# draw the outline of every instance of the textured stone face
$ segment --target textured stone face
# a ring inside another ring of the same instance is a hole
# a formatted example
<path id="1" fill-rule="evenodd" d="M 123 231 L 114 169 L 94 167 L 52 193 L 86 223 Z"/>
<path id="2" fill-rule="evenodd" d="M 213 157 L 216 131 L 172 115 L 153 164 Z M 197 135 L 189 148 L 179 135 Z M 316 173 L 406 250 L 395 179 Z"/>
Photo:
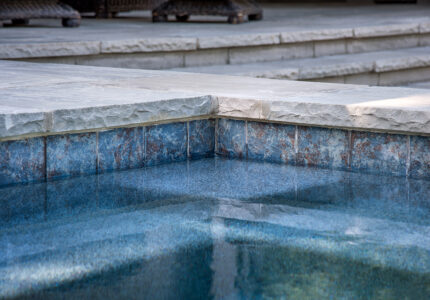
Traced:
<path id="1" fill-rule="evenodd" d="M 246 134 L 245 121 L 222 119 L 218 119 L 218 138 L 217 153 L 227 157 L 234 158 L 246 158 Z"/>
<path id="2" fill-rule="evenodd" d="M 46 154 L 46 161 L 47 175 L 48 179 L 84 174 L 96 174 L 96 133 L 83 133 L 81 134 L 72 134 L 51 136 L 47 137 Z"/>
<path id="3" fill-rule="evenodd" d="M 247 131 L 248 129 L 248 158 L 258 160 L 278 162 L 292 164 L 294 165 L 296 160 L 295 145 L 295 138 L 296 126 L 257 122 L 248 122 Z"/>
<path id="4" fill-rule="evenodd" d="M 425 178 L 430 179 L 430 137 L 416 136 L 410 136 L 410 156 L 411 154 L 410 163 L 410 170 L 409 175 L 413 178 Z"/>
<path id="5" fill-rule="evenodd" d="M 407 136 L 381 133 L 359 132 L 352 132 L 352 155 L 351 168 L 354 170 L 372 173 L 397 175 L 398 176 L 406 176 L 407 172 L 408 147 Z"/>
<path id="6" fill-rule="evenodd" d="M 5 185 L 20 182 L 39 181 L 44 180 L 45 176 L 44 147 L 44 138 L 41 137 L 37 138 L 33 138 L 14 141 L 0 142 L 0 185 Z"/>
<path id="7" fill-rule="evenodd" d="M 153 165 L 177 161 L 182 161 L 187 159 L 187 123 L 174 123 L 150 126 L 146 127 L 146 164 L 150 166 Z"/>
<path id="8" fill-rule="evenodd" d="M 189 122 L 189 155 L 191 158 L 206 157 L 210 157 L 214 155 L 215 139 L 215 119 L 210 119 L 208 120 L 198 120 Z"/>
<path id="9" fill-rule="evenodd" d="M 334 129 L 298 126 L 298 143 L 297 164 L 307 166 L 315 166 L 333 169 L 345 170 L 349 168 L 349 135 L 347 131 Z"/>
<path id="10" fill-rule="evenodd" d="M 144 166 L 144 127 L 136 127 L 134 128 L 121 128 L 108 131 L 99 132 L 98 143 L 98 168 L 99 172 L 110 170 L 130 169 Z"/>

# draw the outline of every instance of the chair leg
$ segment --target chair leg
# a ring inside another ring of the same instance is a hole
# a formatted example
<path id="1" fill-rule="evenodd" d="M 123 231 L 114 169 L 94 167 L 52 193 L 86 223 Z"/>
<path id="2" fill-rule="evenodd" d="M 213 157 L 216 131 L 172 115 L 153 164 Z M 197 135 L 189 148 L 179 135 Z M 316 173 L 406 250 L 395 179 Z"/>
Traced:
<path id="1" fill-rule="evenodd" d="M 12 24 L 15 25 L 28 25 L 29 23 L 29 19 L 12 19 Z"/>

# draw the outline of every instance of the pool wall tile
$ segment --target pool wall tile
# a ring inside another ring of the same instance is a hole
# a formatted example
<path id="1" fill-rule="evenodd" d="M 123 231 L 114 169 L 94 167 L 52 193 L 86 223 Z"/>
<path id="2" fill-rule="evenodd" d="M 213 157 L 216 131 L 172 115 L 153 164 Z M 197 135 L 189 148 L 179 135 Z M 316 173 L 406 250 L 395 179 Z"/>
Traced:
<path id="1" fill-rule="evenodd" d="M 258 160 L 283 163 L 291 164 L 295 164 L 296 157 L 295 150 L 295 136 L 296 126 L 271 123 L 255 122 L 248 122 L 247 131 L 248 129 L 248 149 L 248 158 L 254 160 Z"/>
<path id="2" fill-rule="evenodd" d="M 246 122 L 241 120 L 219 119 L 218 122 L 217 147 L 216 152 L 220 155 L 225 157 L 236 158 L 246 158 Z"/>
<path id="3" fill-rule="evenodd" d="M 400 176 L 406 176 L 408 152 L 408 136 L 404 135 L 382 133 L 362 132 L 358 132 L 352 131 L 352 152 L 351 169 L 354 171 L 358 171 L 370 173 L 385 174 Z"/>
<path id="4" fill-rule="evenodd" d="M 215 139 L 215 120 L 211 119 L 207 119 L 203 120 L 189 121 L 189 154 L 191 158 L 207 157 L 211 157 L 214 155 Z"/>
<path id="5" fill-rule="evenodd" d="M 0 142 L 0 185 L 5 185 L 23 182 L 40 181 L 45 179 L 45 157 L 44 153 L 45 149 L 44 137 L 38 137 L 36 138 L 30 138 L 21 140 Z"/>
<path id="6" fill-rule="evenodd" d="M 409 173 L 410 177 L 415 178 L 423 178 L 430 179 L 430 137 L 426 136 L 410 136 L 410 166 Z"/>
<path id="7" fill-rule="evenodd" d="M 83 174 L 92 174 L 96 173 L 96 133 L 81 133 L 77 134 L 68 134 L 51 136 L 47 137 L 46 163 L 48 179 Z"/>
<path id="8" fill-rule="evenodd" d="M 150 126 L 146 127 L 146 163 L 148 166 L 177 161 L 182 161 L 187 159 L 187 122 L 179 122 L 177 123 L 173 123 Z"/>
<path id="9" fill-rule="evenodd" d="M 143 167 L 144 163 L 144 132 L 143 127 L 136 127 L 132 128 L 122 128 L 100 132 L 98 135 L 98 171 L 102 172 L 110 170 L 122 170 Z"/>
<path id="10" fill-rule="evenodd" d="M 349 135 L 348 131 L 336 129 L 313 127 L 298 126 L 298 143 L 297 164 L 304 166 L 315 166 L 325 168 L 345 170 L 349 168 Z"/>

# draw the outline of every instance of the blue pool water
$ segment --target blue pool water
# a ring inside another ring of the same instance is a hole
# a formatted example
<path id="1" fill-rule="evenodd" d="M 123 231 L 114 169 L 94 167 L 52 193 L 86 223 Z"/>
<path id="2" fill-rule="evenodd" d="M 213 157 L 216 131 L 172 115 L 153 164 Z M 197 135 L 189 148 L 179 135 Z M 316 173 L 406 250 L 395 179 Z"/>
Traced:
<path id="1" fill-rule="evenodd" d="M 73 178 L 45 183 L 0 188 L 0 298 L 37 299 L 324 299 L 430 299 L 430 181 L 426 181 L 304 168 L 274 164 L 212 158 L 134 170 Z"/>

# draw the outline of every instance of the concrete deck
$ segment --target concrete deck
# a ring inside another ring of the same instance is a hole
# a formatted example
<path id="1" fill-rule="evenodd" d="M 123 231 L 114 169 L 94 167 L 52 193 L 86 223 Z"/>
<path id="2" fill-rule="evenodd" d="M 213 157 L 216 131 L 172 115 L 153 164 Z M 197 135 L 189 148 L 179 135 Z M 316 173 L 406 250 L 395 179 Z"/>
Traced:
<path id="1" fill-rule="evenodd" d="M 213 116 L 261 120 L 327 127 L 349 128 L 423 134 L 430 134 L 430 91 L 421 89 L 372 87 L 362 86 L 299 82 L 244 77 L 157 71 L 152 71 L 46 64 L 1 61 L 0 66 L 1 71 L 0 78 L 0 140 L 17 138 L 27 135 L 44 135 L 70 131 L 93 130 L 172 120 Z"/>
<path id="2" fill-rule="evenodd" d="M 138 12 L 122 14 L 119 18 L 107 20 L 84 18 L 80 28 L 71 29 L 60 27 L 56 20 L 33 20 L 30 27 L 5 27 L 0 30 L 0 58 L 14 58 L 83 55 L 93 55 L 103 53 L 120 53 L 170 51 L 190 51 L 188 50 L 257 45 L 268 45 L 324 39 L 356 38 L 411 34 L 425 34 L 430 32 L 430 5 L 359 6 L 345 5 L 328 6 L 308 5 L 288 5 L 276 6 L 265 6 L 265 19 L 258 22 L 251 22 L 235 26 L 225 23 L 223 19 L 193 18 L 187 23 L 158 23 L 154 24 L 150 22 L 149 12 Z"/>

